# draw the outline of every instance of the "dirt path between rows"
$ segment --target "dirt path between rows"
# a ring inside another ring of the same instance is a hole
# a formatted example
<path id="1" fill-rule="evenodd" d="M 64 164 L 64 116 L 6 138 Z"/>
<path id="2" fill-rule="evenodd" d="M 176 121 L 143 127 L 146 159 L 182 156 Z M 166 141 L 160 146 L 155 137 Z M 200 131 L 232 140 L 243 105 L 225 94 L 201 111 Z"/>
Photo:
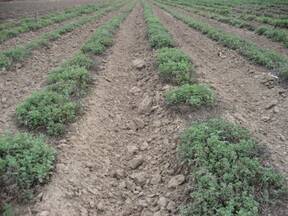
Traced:
<path id="1" fill-rule="evenodd" d="M 190 56 L 193 62 L 196 66 L 197 70 L 203 81 L 209 83 L 216 91 L 219 102 L 224 105 L 223 112 L 223 116 L 228 119 L 239 123 L 250 129 L 259 140 L 260 144 L 267 146 L 271 155 L 273 165 L 280 169 L 284 174 L 288 172 L 288 145 L 287 147 L 288 134 L 287 128 L 288 118 L 287 109 L 288 111 L 287 90 L 282 88 L 278 85 L 273 86 L 269 85 L 265 86 L 270 79 L 266 69 L 251 64 L 235 52 L 219 45 L 171 16 L 159 8 L 154 7 L 155 14 L 157 15 L 173 36 L 181 49 Z M 276 215 L 287 215 L 285 213 Z M 218 52 L 222 53 L 221 58 Z"/>
<path id="2" fill-rule="evenodd" d="M 84 216 L 88 215 L 146 216 L 160 215 L 167 216 L 175 215 L 177 204 L 182 201 L 183 191 L 183 176 L 175 178 L 179 171 L 176 166 L 175 155 L 176 141 L 185 124 L 183 118 L 171 113 L 163 106 L 162 93 L 167 87 L 158 80 L 157 72 L 153 68 L 153 56 L 146 39 L 145 25 L 142 8 L 139 3 L 121 26 L 115 38 L 115 44 L 104 59 L 99 71 L 93 71 L 96 76 L 97 80 L 91 94 L 86 99 L 86 114 L 78 122 L 73 125 L 65 138 L 59 141 L 59 152 L 56 172 L 50 184 L 46 186 L 40 200 L 31 209 L 32 213 L 37 215 L 62 216 Z M 145 60 L 145 68 L 138 70 L 133 66 L 132 61 L 137 58 Z"/>
<path id="3" fill-rule="evenodd" d="M 225 32 L 230 33 L 243 39 L 245 39 L 254 43 L 259 47 L 261 48 L 265 48 L 273 50 L 283 55 L 288 56 L 288 49 L 284 47 L 284 45 L 278 42 L 274 42 L 271 40 L 263 36 L 259 35 L 258 35 L 252 31 L 235 27 L 228 24 L 224 23 L 211 19 L 196 14 L 177 7 L 173 7 L 175 10 L 180 12 L 195 19 L 208 24 L 216 28 L 224 31 Z"/>
<path id="4" fill-rule="evenodd" d="M 115 12 L 109 13 L 97 21 L 88 24 L 64 35 L 59 39 L 51 43 L 48 48 L 43 48 L 33 51 L 33 55 L 20 64 L 17 64 L 15 69 L 7 71 L 0 71 L 0 110 L 2 111 L 0 117 L 0 133 L 7 131 L 16 131 L 17 129 L 14 121 L 15 107 L 33 92 L 33 91 L 41 89 L 45 83 L 48 72 L 70 58 L 80 49 L 83 44 L 95 30 L 99 26 L 120 12 Z"/>

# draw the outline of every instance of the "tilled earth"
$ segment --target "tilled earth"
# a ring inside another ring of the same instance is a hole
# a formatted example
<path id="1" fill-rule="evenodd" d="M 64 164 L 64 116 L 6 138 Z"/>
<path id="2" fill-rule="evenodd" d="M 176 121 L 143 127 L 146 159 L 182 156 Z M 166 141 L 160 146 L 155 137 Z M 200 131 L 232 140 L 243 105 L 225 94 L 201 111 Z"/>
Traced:
<path id="1" fill-rule="evenodd" d="M 59 1 L 51 0 L 25 0 L 19 1 L 0 1 L 0 21 L 9 19 L 14 20 L 25 17 L 29 17 L 36 18 L 40 16 L 45 15 L 50 12 L 54 12 L 60 10 L 62 10 L 68 8 L 85 3 L 94 3 L 98 1 L 96 0 L 63 0 Z"/>
<path id="2" fill-rule="evenodd" d="M 60 216 L 112 215 L 127 216 L 178 216 L 177 208 L 186 198 L 189 191 L 186 174 L 177 158 L 176 150 L 180 133 L 193 121 L 220 116 L 249 128 L 260 144 L 268 147 L 268 151 L 271 155 L 271 163 L 285 174 L 288 170 L 288 151 L 287 144 L 288 134 L 286 127 L 288 120 L 287 112 L 288 104 L 287 100 L 288 93 L 266 69 L 253 65 L 235 52 L 221 46 L 171 16 L 157 7 L 153 7 L 154 12 L 173 36 L 177 44 L 193 60 L 200 80 L 212 86 L 217 94 L 217 103 L 215 107 L 192 111 L 186 108 L 172 109 L 166 106 L 163 100 L 163 94 L 170 86 L 160 81 L 154 66 L 154 51 L 150 49 L 146 35 L 146 26 L 143 15 L 143 9 L 139 3 L 122 24 L 114 39 L 115 43 L 102 57 L 95 58 L 97 65 L 92 72 L 94 83 L 89 94 L 84 100 L 85 107 L 83 116 L 70 126 L 66 135 L 55 143 L 59 153 L 55 172 L 50 183 L 46 185 L 30 205 L 20 206 L 17 215 Z M 0 74 L 0 98 L 2 114 L 0 118 L 0 132 L 7 130 L 17 130 L 13 118 L 16 106 L 34 91 L 40 89 L 45 83 L 47 72 L 59 65 L 65 60 L 71 58 L 99 25 L 119 12 L 112 12 L 95 22 L 75 30 L 56 41 L 48 48 L 36 50 L 31 57 L 12 70 Z M 270 215 L 287 215 L 287 207 L 274 210 Z"/>

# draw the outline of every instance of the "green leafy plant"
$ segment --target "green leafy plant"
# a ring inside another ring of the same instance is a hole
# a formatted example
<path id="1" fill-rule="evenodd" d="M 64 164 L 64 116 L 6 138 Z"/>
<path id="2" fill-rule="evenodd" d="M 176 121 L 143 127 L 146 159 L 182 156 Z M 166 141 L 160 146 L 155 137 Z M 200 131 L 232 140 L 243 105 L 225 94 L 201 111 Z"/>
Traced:
<path id="1" fill-rule="evenodd" d="M 0 191 L 0 198 L 3 196 L 15 198 L 20 198 L 28 192 L 26 191 L 31 191 L 37 185 L 44 184 L 48 180 L 54 164 L 55 158 L 55 150 L 51 147 L 47 145 L 42 137 L 35 137 L 26 133 L 18 133 L 14 135 L 8 134 L 0 135 L 0 182 L 1 186 Z M 5 213 L 12 212 L 8 205 Z"/>
<path id="2" fill-rule="evenodd" d="M 87 91 L 88 87 L 91 82 L 91 78 L 86 68 L 77 66 L 67 66 L 65 67 L 61 67 L 51 72 L 48 77 L 48 89 L 49 89 L 68 97 L 72 97 L 74 96 L 78 97 L 82 95 Z M 80 65 L 84 64 L 81 60 Z"/>
<path id="3" fill-rule="evenodd" d="M 64 125 L 75 120 L 78 109 L 78 106 L 65 97 L 55 92 L 42 90 L 44 91 L 37 92 L 33 94 L 21 104 L 16 108 L 16 116 L 19 123 L 26 126 L 30 129 L 40 129 L 46 131 L 50 135 L 60 135 L 64 133 Z"/>
<path id="4" fill-rule="evenodd" d="M 195 78 L 195 73 L 194 68 L 189 57 L 180 50 L 176 48 L 163 48 L 159 50 L 158 50 L 156 54 L 156 63 L 158 67 L 160 76 L 163 80 L 174 83 L 179 84 L 187 83 L 193 81 Z"/>
<path id="5" fill-rule="evenodd" d="M 262 165 L 259 148 L 256 143 L 250 136 L 249 132 L 245 129 L 239 126 L 220 119 L 215 119 L 200 123 L 195 123 L 182 134 L 179 150 L 179 154 L 184 161 L 191 169 L 193 179 L 192 183 L 191 199 L 181 211 L 183 216 L 194 215 L 220 216 L 225 215 L 260 215 L 261 206 L 269 204 L 279 198 L 287 192 L 287 187 L 285 183 L 285 178 L 278 173 L 269 166 Z"/>
<path id="6" fill-rule="evenodd" d="M 199 84 L 192 84 L 194 85 L 189 84 L 185 84 L 181 86 L 167 92 L 165 96 L 165 100 L 169 105 L 188 104 L 193 107 L 197 108 L 201 106 L 205 106 L 213 104 L 215 100 L 213 92 L 207 85 Z"/>
<path id="7" fill-rule="evenodd" d="M 172 47 L 174 46 L 174 42 L 171 35 L 169 33 L 160 22 L 158 18 L 157 17 L 153 15 L 153 12 L 151 8 L 148 4 L 143 2 L 144 6 L 144 14 L 145 20 L 148 26 L 148 36 L 151 47 L 158 49 L 161 48 L 168 47 Z"/>

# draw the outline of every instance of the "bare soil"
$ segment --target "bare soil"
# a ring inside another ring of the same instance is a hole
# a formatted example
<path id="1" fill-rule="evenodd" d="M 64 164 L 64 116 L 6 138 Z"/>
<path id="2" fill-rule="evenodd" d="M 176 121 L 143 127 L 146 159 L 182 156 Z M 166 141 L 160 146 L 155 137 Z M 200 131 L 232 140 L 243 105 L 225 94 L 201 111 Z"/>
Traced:
<path id="1" fill-rule="evenodd" d="M 63 0 L 59 1 L 55 0 L 34 0 L 30 1 L 7 1 L 1 2 L 0 0 L 0 21 L 9 20 L 16 20 L 20 18 L 27 17 L 34 17 L 36 18 L 40 16 L 45 15 L 50 12 L 53 12 L 61 10 L 72 7 L 78 5 L 88 3 L 97 3 L 97 0 Z"/>
<path id="2" fill-rule="evenodd" d="M 1 112 L 0 121 L 0 133 L 7 131 L 16 131 L 16 126 L 14 122 L 15 109 L 17 105 L 27 97 L 31 95 L 31 93 L 42 88 L 45 83 L 46 78 L 49 71 L 58 66 L 66 60 L 73 57 L 73 56 L 94 31 L 97 27 L 117 14 L 119 12 L 112 12 L 97 21 L 90 23 L 64 35 L 47 47 L 35 50 L 31 56 L 21 63 L 16 64 L 16 67 L 10 70 L 0 72 L 0 108 Z"/>

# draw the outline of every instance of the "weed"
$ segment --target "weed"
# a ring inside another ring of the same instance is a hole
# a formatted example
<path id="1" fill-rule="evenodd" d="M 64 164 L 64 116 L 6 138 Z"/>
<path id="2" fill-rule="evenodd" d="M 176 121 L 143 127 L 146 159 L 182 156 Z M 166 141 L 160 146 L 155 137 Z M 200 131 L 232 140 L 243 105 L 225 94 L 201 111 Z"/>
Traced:
<path id="1" fill-rule="evenodd" d="M 158 67 L 160 77 L 165 81 L 166 81 L 178 84 L 187 83 L 193 81 L 195 78 L 195 72 L 192 64 L 189 57 L 180 50 L 176 48 L 163 48 L 159 50 L 158 50 L 156 54 L 156 63 Z"/>
<path id="2" fill-rule="evenodd" d="M 63 134 L 64 130 L 64 125 L 75 120 L 78 109 L 78 106 L 74 103 L 70 101 L 65 97 L 55 92 L 42 90 L 44 91 L 33 93 L 32 95 L 16 108 L 16 116 L 19 123 L 26 126 L 30 129 L 40 129 L 46 131 L 49 135 L 53 135 L 55 136 Z"/>
<path id="3" fill-rule="evenodd" d="M 233 124 L 220 119 L 214 119 L 206 122 L 199 123 L 195 123 L 183 133 L 179 150 L 181 157 L 191 168 L 194 180 L 191 194 L 192 202 L 187 204 L 182 210 L 182 215 L 186 216 L 191 215 L 220 215 L 260 215 L 261 205 L 266 204 L 275 199 L 280 197 L 286 190 L 285 179 L 270 167 L 262 165 L 258 147 L 256 143 L 250 136 L 249 132 L 245 129 Z"/>
<path id="4" fill-rule="evenodd" d="M 186 84 L 169 91 L 169 92 L 166 93 L 165 98 L 166 102 L 170 105 L 187 104 L 188 104 L 193 107 L 198 108 L 201 106 L 205 105 L 205 106 L 213 104 L 215 100 L 213 92 L 208 86 L 201 84 L 192 84 L 194 85 L 188 84 Z"/>
<path id="5" fill-rule="evenodd" d="M 34 137 L 31 135 L 24 133 L 19 133 L 14 135 L 9 134 L 1 135 L 0 138 L 0 172 L 1 196 L 11 196 L 14 198 L 20 198 L 37 185 L 45 183 L 48 179 L 55 160 L 55 151 L 45 143 L 42 137 Z M 6 213 L 11 212 L 11 208 L 6 205 Z"/>

